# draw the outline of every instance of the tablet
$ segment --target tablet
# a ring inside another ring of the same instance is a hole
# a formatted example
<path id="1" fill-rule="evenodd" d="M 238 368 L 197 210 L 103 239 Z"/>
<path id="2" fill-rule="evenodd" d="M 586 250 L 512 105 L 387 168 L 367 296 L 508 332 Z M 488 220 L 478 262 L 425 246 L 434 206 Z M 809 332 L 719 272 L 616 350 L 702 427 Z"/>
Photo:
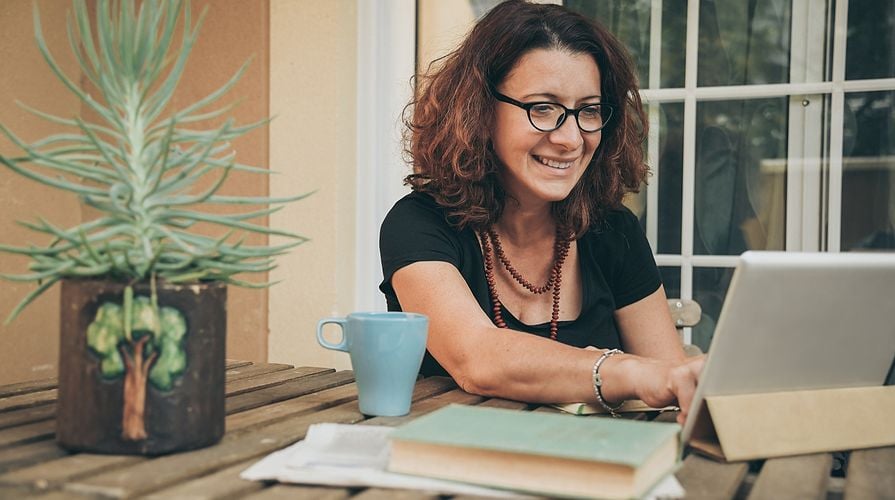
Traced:
<path id="1" fill-rule="evenodd" d="M 883 385 L 895 360 L 895 253 L 830 253 L 758 252 L 748 251 L 741 256 L 730 285 L 682 435 L 682 442 L 688 442 L 699 413 L 705 410 L 703 400 L 710 396 Z"/>

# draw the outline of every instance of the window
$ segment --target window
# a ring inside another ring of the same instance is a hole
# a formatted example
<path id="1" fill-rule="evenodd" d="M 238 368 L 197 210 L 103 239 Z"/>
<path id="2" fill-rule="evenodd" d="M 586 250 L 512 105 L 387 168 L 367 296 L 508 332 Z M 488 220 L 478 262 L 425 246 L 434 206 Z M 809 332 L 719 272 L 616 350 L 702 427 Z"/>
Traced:
<path id="1" fill-rule="evenodd" d="M 669 295 L 696 299 L 704 309 L 703 321 L 685 339 L 707 349 L 739 254 L 745 250 L 840 251 L 895 248 L 895 36 L 895 3 L 870 0 L 605 0 L 600 2 L 565 0 L 564 4 L 603 23 L 625 43 L 636 61 L 652 127 L 647 147 L 654 174 L 644 192 L 629 202 L 638 213 L 656 254 Z"/>

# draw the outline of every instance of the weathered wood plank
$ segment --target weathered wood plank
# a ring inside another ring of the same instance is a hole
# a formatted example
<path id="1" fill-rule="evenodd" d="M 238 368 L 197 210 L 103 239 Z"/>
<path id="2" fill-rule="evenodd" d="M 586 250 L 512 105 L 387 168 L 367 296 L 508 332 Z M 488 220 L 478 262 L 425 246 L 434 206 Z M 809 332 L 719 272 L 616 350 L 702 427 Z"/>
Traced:
<path id="1" fill-rule="evenodd" d="M 374 417 L 363 423 L 374 425 L 397 426 L 452 403 L 470 405 L 475 405 L 480 403 L 486 399 L 485 397 L 474 395 L 458 389 L 455 389 L 445 393 L 430 397 L 412 405 L 410 415 L 399 417 Z"/>
<path id="2" fill-rule="evenodd" d="M 0 475 L 0 484 L 27 487 L 37 491 L 49 490 L 58 488 L 65 482 L 73 478 L 123 467 L 148 460 L 147 458 L 136 456 L 106 455 L 83 453 L 67 456 L 63 459 L 49 461 L 25 468 L 20 469 Z"/>
<path id="3" fill-rule="evenodd" d="M 436 500 L 442 497 L 437 493 L 416 490 L 377 488 L 369 488 L 352 497 L 352 500 Z"/>
<path id="4" fill-rule="evenodd" d="M 2 398 L 31 393 L 55 388 L 58 384 L 58 379 L 54 377 L 52 378 L 48 378 L 36 380 L 32 380 L 18 383 L 10 384 L 0 387 L 0 398 Z"/>
<path id="5" fill-rule="evenodd" d="M 3 450 L 0 454 L 0 473 L 4 473 L 8 471 L 29 466 L 46 461 L 68 456 L 70 453 L 60 447 L 52 440 L 46 440 L 18 446 Z"/>
<path id="6" fill-rule="evenodd" d="M 248 361 L 238 360 L 227 359 L 225 362 L 225 369 L 228 370 L 235 368 L 247 366 L 254 364 L 252 361 Z"/>
<path id="7" fill-rule="evenodd" d="M 279 385 L 292 380 L 323 373 L 333 372 L 334 370 L 330 368 L 306 367 L 290 368 L 283 370 L 276 370 L 244 379 L 236 380 L 228 383 L 226 387 L 226 396 L 233 396 L 251 391 Z"/>
<path id="8" fill-rule="evenodd" d="M 51 419 L 55 417 L 55 404 L 47 404 L 34 407 L 21 409 L 0 413 L 0 429 L 3 429 L 19 425 Z"/>
<path id="9" fill-rule="evenodd" d="M 765 462 L 755 483 L 748 497 L 751 500 L 773 500 L 781 498 L 820 499 L 826 498 L 832 463 L 832 455 L 827 453 L 769 459 Z"/>
<path id="10" fill-rule="evenodd" d="M 850 456 L 845 483 L 845 500 L 884 499 L 890 499 L 895 498 L 895 447 L 887 447 L 852 451 Z"/>
<path id="11" fill-rule="evenodd" d="M 530 409 L 533 405 L 526 403 L 517 401 L 498 398 L 491 398 L 479 404 L 479 406 L 486 407 L 507 409 L 525 411 Z"/>
<path id="12" fill-rule="evenodd" d="M 257 426 L 264 425 L 310 411 L 317 411 L 356 400 L 357 396 L 357 386 L 349 380 L 343 385 L 291 399 L 241 412 L 228 417 L 226 424 L 226 434 L 238 433 Z"/>
<path id="13" fill-rule="evenodd" d="M 218 471 L 229 466 L 261 456 L 294 443 L 304 437 L 310 425 L 323 422 L 342 423 L 357 423 L 365 418 L 357 410 L 356 403 L 350 402 L 342 405 L 279 422 L 239 435 L 232 439 L 225 439 L 217 445 L 198 450 L 160 457 L 125 468 L 70 482 L 64 488 L 75 492 L 122 498 L 152 492 L 186 480 Z"/>
<path id="14" fill-rule="evenodd" d="M 662 411 L 652 420 L 658 422 L 669 422 L 673 423 L 677 421 L 676 420 L 681 411 L 673 410 L 671 411 Z"/>
<path id="15" fill-rule="evenodd" d="M 4 412 L 24 408 L 28 408 L 53 402 L 57 400 L 57 389 L 49 389 L 30 393 L 11 396 L 0 398 L 0 412 Z"/>
<path id="16" fill-rule="evenodd" d="M 729 499 L 734 497 L 740 484 L 748 471 L 747 463 L 739 463 L 723 464 L 691 453 L 684 461 L 683 465 L 675 475 L 686 492 L 687 500 Z"/>
<path id="17" fill-rule="evenodd" d="M 0 476 L 0 483 L 22 485 L 34 487 L 35 477 L 45 480 L 49 487 L 57 487 L 71 480 L 87 477 L 94 473 L 106 472 L 115 469 L 130 466 L 149 459 L 139 457 L 117 456 L 86 454 L 67 456 L 41 464 L 37 470 L 22 469 Z M 241 414 L 227 416 L 226 422 L 227 434 L 223 437 L 224 441 L 236 438 L 240 425 L 240 420 L 233 419 Z M 324 377 L 314 380 L 322 387 L 329 387 L 332 381 Z M 304 405 L 305 411 L 318 411 L 323 406 Z M 304 387 L 313 393 L 308 396 L 316 396 L 315 392 L 318 386 L 312 384 Z M 259 409 L 259 414 L 263 414 L 269 407 Z M 299 397 L 295 404 L 303 404 Z M 347 382 L 353 381 L 353 377 L 348 377 Z M 312 400 L 320 403 L 320 397 Z M 270 418 L 276 419 L 276 411 Z M 3 455 L 9 453 L 4 450 Z M 263 419 L 257 421 L 262 423 Z"/>
<path id="18" fill-rule="evenodd" d="M 227 414 L 239 412 L 304 395 L 310 393 L 337 386 L 353 381 L 353 374 L 350 370 L 337 372 L 331 371 L 330 372 L 300 378 L 279 385 L 237 395 L 227 398 L 226 403 Z"/>
<path id="19" fill-rule="evenodd" d="M 185 499 L 194 500 L 237 498 L 262 490 L 268 485 L 259 481 L 250 481 L 240 478 L 240 473 L 255 463 L 255 458 L 244 462 L 241 462 L 200 478 L 157 491 L 143 498 L 147 500 L 154 500 Z"/>
<path id="20" fill-rule="evenodd" d="M 225 374 L 228 382 L 244 379 L 273 372 L 285 370 L 293 368 L 293 366 L 286 364 L 271 364 L 265 363 L 263 364 L 255 364 L 242 367 L 237 367 L 232 369 L 228 369 Z"/>
<path id="21" fill-rule="evenodd" d="M 346 489 L 325 487 L 289 485 L 280 484 L 271 487 L 245 497 L 245 499 L 256 500 L 294 500 L 300 498 L 305 498 L 319 500 L 342 500 L 350 497 L 350 491 Z"/>
<path id="22" fill-rule="evenodd" d="M 55 420 L 46 420 L 30 424 L 27 424 L 0 430 L 0 448 L 9 446 L 37 441 L 53 437 L 56 426 Z"/>

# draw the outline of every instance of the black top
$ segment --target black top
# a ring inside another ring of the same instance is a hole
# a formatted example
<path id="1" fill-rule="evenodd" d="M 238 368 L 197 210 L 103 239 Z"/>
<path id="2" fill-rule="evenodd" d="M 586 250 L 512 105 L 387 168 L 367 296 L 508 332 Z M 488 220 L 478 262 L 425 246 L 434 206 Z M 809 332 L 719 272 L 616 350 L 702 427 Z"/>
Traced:
<path id="1" fill-rule="evenodd" d="M 620 348 L 620 340 L 613 314 L 615 310 L 635 302 L 655 292 L 661 284 L 660 276 L 648 243 L 636 217 L 626 207 L 606 211 L 601 222 L 597 223 L 577 242 L 583 288 L 582 309 L 578 319 L 559 322 L 557 340 L 578 347 Z M 380 248 L 384 279 L 380 287 L 386 298 L 389 312 L 402 310 L 390 281 L 397 270 L 411 263 L 422 261 L 443 261 L 454 265 L 462 275 L 483 311 L 491 316 L 490 296 L 485 276 L 482 252 L 475 233 L 469 228 L 459 231 L 447 223 L 445 210 L 429 195 L 414 192 L 398 201 L 385 218 L 380 231 Z M 508 328 L 549 337 L 549 323 L 530 325 L 522 323 L 504 308 L 503 315 Z M 423 375 L 448 375 L 427 351 L 421 370 Z"/>

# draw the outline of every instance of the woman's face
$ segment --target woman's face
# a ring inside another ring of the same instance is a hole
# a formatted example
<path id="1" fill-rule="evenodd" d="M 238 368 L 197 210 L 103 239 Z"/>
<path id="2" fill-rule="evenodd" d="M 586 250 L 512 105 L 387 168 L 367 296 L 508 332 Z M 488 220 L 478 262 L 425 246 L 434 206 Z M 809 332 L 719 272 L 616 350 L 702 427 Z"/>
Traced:
<path id="1" fill-rule="evenodd" d="M 560 201 L 566 198 L 584 173 L 601 139 L 601 132 L 581 133 L 574 116 L 569 115 L 561 127 L 551 132 L 541 132 L 532 126 L 524 109 L 497 101 L 492 141 L 495 151 L 503 166 L 500 172 L 502 185 L 506 192 L 523 205 Z M 497 89 L 501 93 L 523 103 L 550 101 L 574 109 L 586 104 L 599 103 L 601 94 L 599 69 L 590 54 L 553 49 L 535 49 L 523 55 Z"/>

